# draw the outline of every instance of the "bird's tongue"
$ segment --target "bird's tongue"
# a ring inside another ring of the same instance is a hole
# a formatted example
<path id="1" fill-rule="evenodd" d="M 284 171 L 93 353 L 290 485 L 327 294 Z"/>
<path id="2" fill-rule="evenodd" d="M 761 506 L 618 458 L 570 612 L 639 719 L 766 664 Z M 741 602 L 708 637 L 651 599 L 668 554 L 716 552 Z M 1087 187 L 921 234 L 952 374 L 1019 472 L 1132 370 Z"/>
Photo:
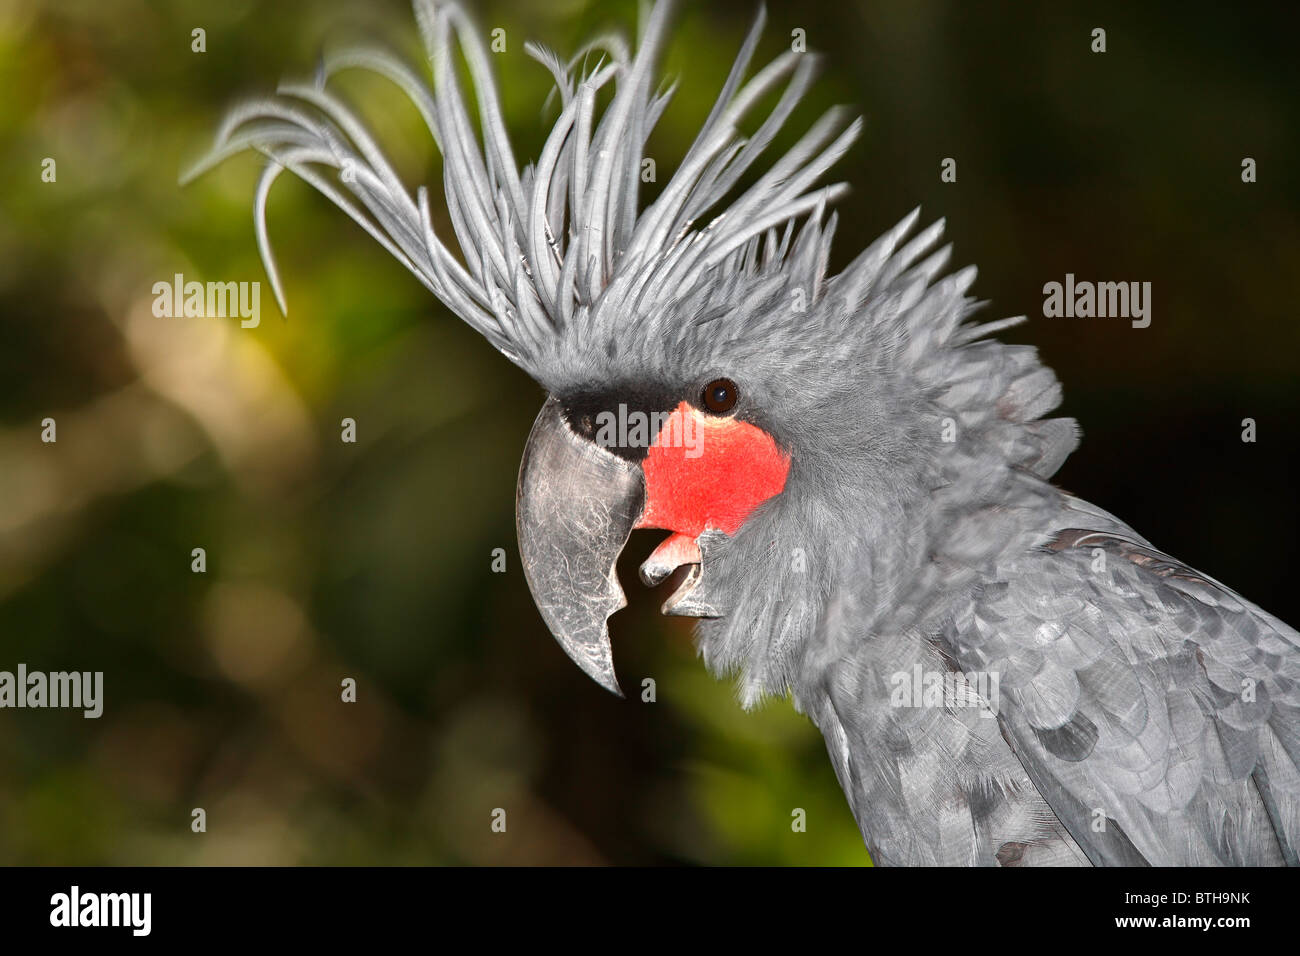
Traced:
<path id="1" fill-rule="evenodd" d="M 684 565 L 701 563 L 701 553 L 696 539 L 686 534 L 674 533 L 662 542 L 640 567 L 640 577 L 647 586 L 656 586 L 668 577 L 673 571 Z"/>

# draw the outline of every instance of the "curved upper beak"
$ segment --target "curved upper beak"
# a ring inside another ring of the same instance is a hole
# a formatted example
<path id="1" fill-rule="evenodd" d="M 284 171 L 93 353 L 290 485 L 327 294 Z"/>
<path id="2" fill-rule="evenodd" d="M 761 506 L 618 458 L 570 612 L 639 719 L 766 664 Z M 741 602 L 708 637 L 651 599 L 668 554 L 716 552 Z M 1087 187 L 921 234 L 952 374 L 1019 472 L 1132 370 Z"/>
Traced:
<path id="1" fill-rule="evenodd" d="M 607 618 L 627 603 L 615 572 L 616 561 L 644 510 L 645 481 L 641 465 L 616 455 L 573 432 L 564 419 L 560 403 L 553 396 L 545 402 L 533 426 L 523 455 L 517 490 L 517 531 L 525 576 L 538 609 L 562 648 L 587 674 L 611 692 L 623 696 L 615 675 Z"/>

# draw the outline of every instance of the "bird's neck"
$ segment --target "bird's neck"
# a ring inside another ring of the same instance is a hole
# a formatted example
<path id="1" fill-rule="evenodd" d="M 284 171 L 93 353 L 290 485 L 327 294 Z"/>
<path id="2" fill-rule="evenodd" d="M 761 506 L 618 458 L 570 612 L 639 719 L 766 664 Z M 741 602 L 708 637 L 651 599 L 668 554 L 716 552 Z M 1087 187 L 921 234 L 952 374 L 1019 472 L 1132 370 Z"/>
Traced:
<path id="1" fill-rule="evenodd" d="M 1001 565 L 1041 543 L 1043 531 L 1053 526 L 1063 504 L 1060 492 L 1033 476 L 1007 472 L 1000 490 L 971 479 L 947 484 L 911 509 L 896 546 L 878 539 L 861 543 L 853 565 L 870 571 L 855 581 L 842 576 L 803 655 L 794 689 L 795 703 L 822 729 L 834 767 L 875 861 L 909 865 L 993 865 L 1017 861 L 1029 851 L 1039 862 L 1080 863 L 1085 859 L 1031 783 L 999 731 L 997 675 L 963 672 L 949 654 L 943 630 L 973 600 L 980 583 L 995 579 Z"/>

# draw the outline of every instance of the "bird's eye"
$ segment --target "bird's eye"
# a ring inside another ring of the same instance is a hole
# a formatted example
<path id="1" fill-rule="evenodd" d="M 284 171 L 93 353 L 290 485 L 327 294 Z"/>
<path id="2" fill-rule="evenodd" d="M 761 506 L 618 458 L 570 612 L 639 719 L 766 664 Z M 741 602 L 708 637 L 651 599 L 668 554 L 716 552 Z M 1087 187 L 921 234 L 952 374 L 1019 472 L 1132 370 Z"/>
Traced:
<path id="1" fill-rule="evenodd" d="M 720 378 L 709 383 L 705 388 L 703 394 L 703 405 L 710 412 L 718 414 L 729 412 L 735 405 L 739 396 L 738 389 L 734 382 L 725 378 Z"/>

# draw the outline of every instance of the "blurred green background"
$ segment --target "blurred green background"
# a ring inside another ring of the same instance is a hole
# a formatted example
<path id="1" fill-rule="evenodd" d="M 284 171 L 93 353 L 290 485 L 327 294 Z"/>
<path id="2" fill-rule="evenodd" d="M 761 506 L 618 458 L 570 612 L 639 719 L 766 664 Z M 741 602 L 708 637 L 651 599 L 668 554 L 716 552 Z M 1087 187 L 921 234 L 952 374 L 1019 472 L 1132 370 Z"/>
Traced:
<path id="1" fill-rule="evenodd" d="M 657 535 L 636 535 L 619 571 L 632 604 L 611 622 L 624 688 L 655 678 L 657 702 L 613 699 L 563 657 L 532 606 L 515 555 L 513 497 L 519 455 L 542 396 L 536 386 L 458 322 L 341 213 L 289 176 L 271 194 L 269 219 L 291 313 L 279 318 L 252 239 L 251 198 L 260 161 L 243 156 L 182 189 L 177 172 L 202 152 L 229 104 L 312 71 L 322 48 L 378 40 L 421 63 L 411 13 L 402 0 L 229 0 L 219 3 L 130 0 L 0 0 L 0 640 L 0 669 L 104 670 L 104 717 L 85 721 L 77 711 L 0 711 L 0 863 L 627 863 L 864 864 L 869 862 L 815 730 L 781 700 L 747 716 L 694 657 L 688 622 L 665 620 L 634 574 Z M 1295 266 L 1300 261 L 1296 12 L 1198 4 L 808 3 L 772 4 L 763 52 L 775 56 L 799 27 L 827 63 L 802 125 L 833 101 L 854 104 L 868 119 L 866 134 L 837 172 L 856 187 L 841 205 L 840 264 L 916 205 L 948 220 L 958 263 L 978 262 L 987 318 L 1024 312 L 1036 319 L 1003 337 L 1037 345 L 1065 383 L 1065 412 L 1081 419 L 1086 439 L 1058 483 L 1123 517 L 1157 544 L 1296 624 L 1297 514 L 1293 454 L 1300 432 Z M 480 26 L 507 30 L 507 51 L 495 58 L 518 156 L 534 158 L 555 111 L 543 112 L 549 78 L 521 49 L 532 38 L 567 53 L 600 30 L 632 31 L 635 3 L 503 0 L 471 7 Z M 685 5 L 665 68 L 681 88 L 652 142 L 663 182 L 693 137 L 751 20 L 753 3 Z M 1153 282 L 1153 324 L 1041 318 L 1042 284 L 1077 278 Z M 195 280 L 262 281 L 262 325 L 242 330 L 234 319 L 155 319 L 151 286 L 180 272 Z M 438 181 L 437 158 L 415 112 L 382 83 L 344 82 L 412 183 Z M 1090 30 L 1107 28 L 1108 53 L 1090 53 Z M 341 418 L 358 421 L 358 443 L 339 442 Z M 342 678 L 358 680 L 357 703 L 339 702 Z M 1258 420 L 1258 443 L 1240 442 L 1242 418 Z M 958 160 L 958 182 L 940 183 L 942 158 Z M 1258 183 L 1240 181 L 1242 157 L 1258 161 Z M 58 443 L 39 441 L 44 417 L 58 420 Z M 193 547 L 207 549 L 207 573 L 190 572 Z M 490 573 L 493 548 L 506 549 L 508 573 Z M 207 833 L 190 832 L 193 807 L 207 810 Z M 495 807 L 508 810 L 507 833 L 489 831 Z M 807 810 L 807 833 L 791 832 L 793 808 Z M 56 159 L 57 182 L 41 182 L 44 158 Z M 190 51 L 194 28 L 206 30 L 206 53 Z"/>

